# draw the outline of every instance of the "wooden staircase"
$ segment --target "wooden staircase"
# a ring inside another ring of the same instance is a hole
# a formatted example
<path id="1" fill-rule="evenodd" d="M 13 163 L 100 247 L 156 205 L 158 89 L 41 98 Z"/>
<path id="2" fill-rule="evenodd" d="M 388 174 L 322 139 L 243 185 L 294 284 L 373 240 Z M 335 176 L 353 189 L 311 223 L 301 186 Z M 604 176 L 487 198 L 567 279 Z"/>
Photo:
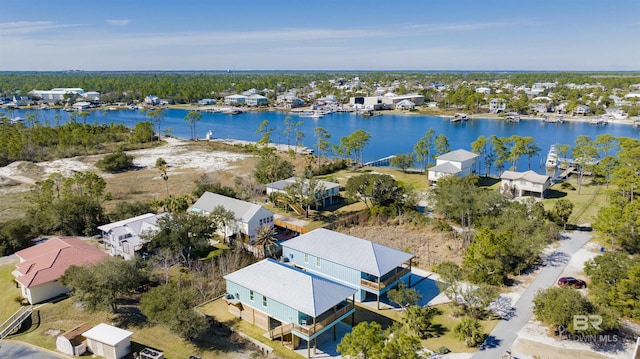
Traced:
<path id="1" fill-rule="evenodd" d="M 293 323 L 287 323 L 289 324 L 284 324 L 277 327 L 273 329 L 268 332 L 268 336 L 270 340 L 273 340 L 277 338 L 283 338 L 285 335 L 290 334 L 294 326 Z"/>
<path id="2" fill-rule="evenodd" d="M 6 337 L 22 324 L 23 321 L 30 317 L 33 312 L 33 305 L 28 307 L 22 307 L 17 311 L 8 319 L 0 325 L 0 341 Z"/>

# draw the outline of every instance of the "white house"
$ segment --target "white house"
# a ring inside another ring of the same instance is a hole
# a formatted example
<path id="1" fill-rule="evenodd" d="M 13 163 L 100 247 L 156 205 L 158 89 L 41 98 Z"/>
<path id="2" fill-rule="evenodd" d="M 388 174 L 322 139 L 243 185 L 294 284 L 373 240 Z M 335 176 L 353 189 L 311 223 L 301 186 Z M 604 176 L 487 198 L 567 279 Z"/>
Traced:
<path id="1" fill-rule="evenodd" d="M 502 99 L 494 98 L 490 100 L 489 105 L 489 112 L 492 113 L 504 113 L 506 110 L 506 102 Z"/>
<path id="2" fill-rule="evenodd" d="M 160 100 L 158 96 L 153 95 L 149 95 L 145 97 L 144 102 L 147 105 L 154 106 L 160 104 Z"/>
<path id="3" fill-rule="evenodd" d="M 141 237 L 158 229 L 157 223 L 158 219 L 168 214 L 166 213 L 156 214 L 150 213 L 104 225 L 97 228 L 102 231 L 102 236 L 103 242 L 109 247 L 111 256 L 120 256 L 127 260 L 133 259 L 136 252 L 142 248 L 144 241 Z"/>
<path id="4" fill-rule="evenodd" d="M 551 177 L 544 175 L 542 175 L 530 170 L 525 172 L 506 171 L 501 174 L 501 185 L 500 189 L 501 193 L 512 197 L 533 196 L 544 198 L 544 194 L 551 186 Z"/>
<path id="5" fill-rule="evenodd" d="M 463 149 L 459 149 L 442 155 L 436 158 L 436 165 L 428 169 L 428 181 L 437 182 L 439 178 L 449 175 L 455 175 L 461 177 L 465 177 L 475 172 L 475 162 L 479 155 Z"/>
<path id="6" fill-rule="evenodd" d="M 574 111 L 574 114 L 577 115 L 581 115 L 586 116 L 590 111 L 590 110 L 589 106 L 580 104 L 578 105 L 577 105 Z"/>
<path id="7" fill-rule="evenodd" d="M 81 334 L 87 339 L 87 348 L 94 354 L 109 359 L 119 359 L 129 354 L 131 345 L 130 342 L 130 338 L 133 334 L 132 332 L 115 327 L 107 324 L 102 323 Z"/>
<path id="8" fill-rule="evenodd" d="M 321 206 L 332 205 L 339 195 L 340 188 L 340 184 L 338 183 L 320 180 L 317 180 L 317 186 L 316 188 L 321 190 L 321 193 L 315 193 L 315 197 L 321 202 Z M 297 177 L 291 177 L 287 179 L 270 183 L 266 185 L 266 194 L 269 195 L 273 193 L 286 193 L 286 188 L 295 183 Z M 305 179 L 304 184 L 308 187 L 309 183 L 309 179 Z M 306 192 L 309 189 L 305 188 Z"/>
<path id="9" fill-rule="evenodd" d="M 252 94 L 246 98 L 246 104 L 249 106 L 257 106 L 264 105 L 268 104 L 269 101 L 267 97 L 257 94 Z"/>
<path id="10" fill-rule="evenodd" d="M 489 95 L 491 93 L 491 89 L 487 87 L 479 87 L 475 89 L 476 94 L 477 93 L 481 93 L 485 95 Z"/>
<path id="11" fill-rule="evenodd" d="M 50 90 L 33 90 L 28 93 L 33 96 L 41 99 L 47 102 L 55 102 L 64 100 L 65 95 L 71 95 L 84 96 L 84 90 L 81 88 L 54 88 Z"/>
<path id="12" fill-rule="evenodd" d="M 198 101 L 198 105 L 202 106 L 209 105 L 215 105 L 216 103 L 217 102 L 213 99 L 202 99 Z"/>
<path id="13" fill-rule="evenodd" d="M 233 95 L 225 96 L 224 99 L 224 103 L 227 104 L 245 104 L 247 101 L 247 96 L 235 94 Z"/>
<path id="14" fill-rule="evenodd" d="M 91 105 L 91 103 L 90 102 L 82 101 L 81 102 L 77 102 L 72 105 L 72 107 L 76 110 L 81 110 L 88 109 Z"/>
<path id="15" fill-rule="evenodd" d="M 32 304 L 42 302 L 68 292 L 68 288 L 59 283 L 59 279 L 70 265 L 83 266 L 100 262 L 109 255 L 76 237 L 57 237 L 40 244 L 18 251 L 16 255 L 20 261 L 12 273 L 21 287 L 22 295 Z"/>
<path id="16" fill-rule="evenodd" d="M 416 104 L 413 102 L 407 99 L 406 99 L 399 102 L 395 105 L 395 109 L 398 110 L 410 110 L 415 109 Z"/>
<path id="17" fill-rule="evenodd" d="M 257 233 L 259 228 L 265 226 L 274 227 L 274 216 L 272 212 L 259 205 L 214 193 L 206 192 L 192 205 L 191 211 L 207 215 L 214 211 L 215 208 L 221 206 L 226 210 L 234 213 L 234 220 L 230 223 L 226 223 L 224 228 L 219 228 L 218 232 L 226 238 L 235 234 L 241 234 L 249 238 L 249 240 L 253 239 Z"/>

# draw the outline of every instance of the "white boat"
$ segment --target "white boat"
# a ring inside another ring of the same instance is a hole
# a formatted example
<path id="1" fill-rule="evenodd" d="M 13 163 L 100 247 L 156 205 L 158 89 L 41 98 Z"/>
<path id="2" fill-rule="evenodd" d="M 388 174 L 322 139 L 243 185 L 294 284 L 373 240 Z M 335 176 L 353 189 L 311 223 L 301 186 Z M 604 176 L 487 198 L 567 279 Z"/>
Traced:
<path id="1" fill-rule="evenodd" d="M 205 137 L 206 140 L 212 140 L 214 138 L 214 134 L 213 130 L 208 130 Z"/>
<path id="2" fill-rule="evenodd" d="M 456 113 L 450 120 L 451 122 L 455 122 L 466 121 L 469 119 L 468 115 L 463 113 Z"/>
<path id="3" fill-rule="evenodd" d="M 519 114 L 514 112 L 509 112 L 511 113 L 507 113 L 505 118 L 506 122 L 511 123 L 516 123 L 520 122 L 520 118 Z"/>
<path id="4" fill-rule="evenodd" d="M 231 108 L 227 108 L 221 111 L 221 112 L 225 114 L 234 115 L 242 113 L 242 110 L 238 108 L 233 107 Z"/>
<path id="5" fill-rule="evenodd" d="M 310 118 L 322 118 L 324 115 L 325 114 L 319 111 L 304 111 L 299 114 L 299 117 Z"/>
<path id="6" fill-rule="evenodd" d="M 555 144 L 552 144 L 547 155 L 545 166 L 548 169 L 555 169 L 558 165 L 558 159 L 557 148 Z"/>

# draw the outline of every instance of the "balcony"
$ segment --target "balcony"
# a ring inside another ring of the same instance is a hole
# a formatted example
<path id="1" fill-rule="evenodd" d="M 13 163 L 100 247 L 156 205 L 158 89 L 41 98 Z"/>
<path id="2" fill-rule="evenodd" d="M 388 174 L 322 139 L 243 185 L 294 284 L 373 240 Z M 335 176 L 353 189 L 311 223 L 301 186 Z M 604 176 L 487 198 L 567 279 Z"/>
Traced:
<path id="1" fill-rule="evenodd" d="M 396 269 L 382 277 L 383 279 L 380 283 L 364 279 L 361 279 L 361 285 L 362 287 L 378 291 L 382 290 L 394 282 L 410 272 L 410 267 L 396 267 Z"/>
<path id="2" fill-rule="evenodd" d="M 310 337 L 319 331 L 328 326 L 345 314 L 354 309 L 354 304 L 350 302 L 345 306 L 332 313 L 331 315 L 317 323 L 311 325 L 307 325 L 293 324 L 293 330 L 294 330 L 306 336 L 306 337 Z"/>

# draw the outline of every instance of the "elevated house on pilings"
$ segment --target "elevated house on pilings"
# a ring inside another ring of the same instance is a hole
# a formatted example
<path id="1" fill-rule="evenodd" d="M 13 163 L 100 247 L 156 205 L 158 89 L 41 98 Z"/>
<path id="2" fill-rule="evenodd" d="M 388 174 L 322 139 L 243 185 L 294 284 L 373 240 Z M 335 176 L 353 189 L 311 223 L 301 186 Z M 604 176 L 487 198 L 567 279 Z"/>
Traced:
<path id="1" fill-rule="evenodd" d="M 279 340 L 291 349 L 299 348 L 301 341 L 306 342 L 307 358 L 311 357 L 311 347 L 316 355 L 317 338 L 324 333 L 332 331 L 334 340 L 336 340 L 336 325 L 351 315 L 351 325 L 353 325 L 355 312 L 354 299 L 356 290 L 347 286 L 317 275 L 271 259 L 266 259 L 225 276 L 227 293 L 225 298 L 229 312 L 266 331 L 265 336 L 272 340 Z"/>

